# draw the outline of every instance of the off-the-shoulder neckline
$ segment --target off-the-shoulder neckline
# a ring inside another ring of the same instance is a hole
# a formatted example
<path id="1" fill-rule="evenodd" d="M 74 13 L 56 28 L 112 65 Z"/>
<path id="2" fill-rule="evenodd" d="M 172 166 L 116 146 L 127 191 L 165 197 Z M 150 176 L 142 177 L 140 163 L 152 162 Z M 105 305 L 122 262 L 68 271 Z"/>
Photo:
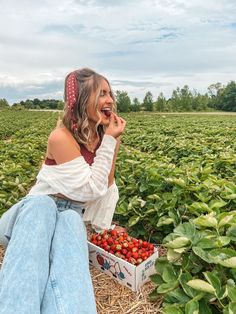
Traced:
<path id="1" fill-rule="evenodd" d="M 60 164 L 52 165 L 48 165 L 44 163 L 43 162 L 43 167 L 51 167 L 49 168 L 54 167 L 59 167 L 69 164 L 79 161 L 84 159 L 85 158 L 81 155 L 71 160 Z"/>

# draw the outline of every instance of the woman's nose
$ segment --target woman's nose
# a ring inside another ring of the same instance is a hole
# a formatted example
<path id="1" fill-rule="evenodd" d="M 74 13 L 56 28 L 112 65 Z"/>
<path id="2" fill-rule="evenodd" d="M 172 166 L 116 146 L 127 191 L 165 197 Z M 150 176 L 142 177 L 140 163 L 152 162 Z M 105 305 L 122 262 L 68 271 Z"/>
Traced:
<path id="1" fill-rule="evenodd" d="M 108 94 L 106 98 L 106 102 L 109 103 L 113 103 L 113 97 L 112 99 L 111 95 Z"/>

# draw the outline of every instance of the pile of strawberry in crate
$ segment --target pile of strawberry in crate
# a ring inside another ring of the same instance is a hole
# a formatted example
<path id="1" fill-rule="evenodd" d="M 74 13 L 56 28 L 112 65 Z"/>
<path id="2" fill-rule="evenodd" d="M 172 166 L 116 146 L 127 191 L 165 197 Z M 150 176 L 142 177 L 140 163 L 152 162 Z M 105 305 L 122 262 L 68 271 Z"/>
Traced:
<path id="1" fill-rule="evenodd" d="M 138 265 L 144 261 L 150 256 L 154 253 L 154 245 L 146 241 L 134 238 L 130 236 L 125 232 L 119 232 L 113 228 L 113 230 L 109 229 L 110 230 L 104 230 L 99 233 L 94 233 L 90 238 L 90 242 L 95 245 L 100 247 L 111 254 L 113 254 L 118 257 L 125 260 L 130 263 L 134 265 Z"/>

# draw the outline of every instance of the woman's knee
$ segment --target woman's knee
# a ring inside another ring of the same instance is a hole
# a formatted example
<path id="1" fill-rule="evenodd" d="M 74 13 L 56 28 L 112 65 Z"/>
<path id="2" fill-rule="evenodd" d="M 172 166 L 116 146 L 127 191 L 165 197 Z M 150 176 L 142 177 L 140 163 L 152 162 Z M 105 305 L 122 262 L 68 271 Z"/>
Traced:
<path id="1" fill-rule="evenodd" d="M 52 198 L 51 198 L 47 195 L 29 195 L 31 196 L 27 196 L 25 200 L 21 209 L 21 213 L 26 213 L 37 218 L 37 217 L 44 220 L 54 222 L 56 219 L 57 212 L 57 208 L 56 204 Z"/>

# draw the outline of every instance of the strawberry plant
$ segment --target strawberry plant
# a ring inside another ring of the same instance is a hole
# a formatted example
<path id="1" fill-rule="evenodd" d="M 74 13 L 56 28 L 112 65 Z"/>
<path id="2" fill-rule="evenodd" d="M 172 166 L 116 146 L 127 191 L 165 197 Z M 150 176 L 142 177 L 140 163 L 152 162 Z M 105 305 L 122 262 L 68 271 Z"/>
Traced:
<path id="1" fill-rule="evenodd" d="M 157 273 L 151 276 L 152 280 L 157 286 L 150 296 L 153 301 L 161 295 L 164 297 L 163 306 L 163 313 L 222 313 L 227 314 L 236 312 L 236 211 L 219 213 L 213 212 L 198 217 L 182 224 L 176 227 L 173 232 L 164 238 L 163 244 L 168 250 L 166 258 L 162 258 L 157 260 L 155 265 Z"/>
<path id="2" fill-rule="evenodd" d="M 119 188 L 120 198 L 116 211 L 116 220 L 130 228 L 131 234 L 136 237 L 143 237 L 154 242 L 158 243 L 179 224 L 207 212 L 216 207 L 220 210 L 234 210 L 236 202 L 236 162 L 235 155 L 236 145 L 235 116 L 183 116 L 173 115 L 163 117 L 159 115 L 138 114 L 134 115 L 126 115 L 128 129 L 122 140 L 123 144 L 117 163 L 116 181 Z"/>
<path id="3" fill-rule="evenodd" d="M 123 115 L 127 122 L 126 132 L 122 138 L 121 148 L 117 159 L 116 178 L 120 196 L 114 219 L 127 228 L 131 238 L 143 238 L 142 248 L 144 249 L 147 242 L 162 243 L 163 239 L 168 251 L 167 258 L 157 261 L 157 273 L 153 278 L 157 286 L 151 297 L 164 296 L 164 313 L 235 313 L 235 307 L 235 244 L 236 176 L 236 130 L 235 115 L 168 115 L 140 113 Z M 35 179 L 44 157 L 49 133 L 55 127 L 58 113 L 45 112 L 2 110 L 0 117 L 0 213 L 2 213 L 26 194 Z M 134 244 L 123 239 L 123 243 L 118 242 L 114 248 L 116 253 L 141 261 Z M 113 236 L 107 238 L 107 249 L 113 245 Z M 199 290 L 199 286 L 204 287 L 204 291 Z"/>
<path id="4" fill-rule="evenodd" d="M 47 141 L 47 137 L 52 129 L 55 127 L 58 115 L 54 113 L 48 112 L 16 111 L 12 110 L 8 110 L 4 111 L 1 111 L 0 122 L 0 152 L 1 150 L 0 159 L 0 215 L 4 212 L 26 194 L 28 189 L 35 181 L 38 170 L 45 155 Z"/>

